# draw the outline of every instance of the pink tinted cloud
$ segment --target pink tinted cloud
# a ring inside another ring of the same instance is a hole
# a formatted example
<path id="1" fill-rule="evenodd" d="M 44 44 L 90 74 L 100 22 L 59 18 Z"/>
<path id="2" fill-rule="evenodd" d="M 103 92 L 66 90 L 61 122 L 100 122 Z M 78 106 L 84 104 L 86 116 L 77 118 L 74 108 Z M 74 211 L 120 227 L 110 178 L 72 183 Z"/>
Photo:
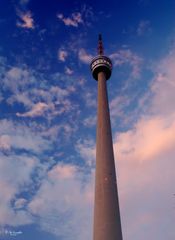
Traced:
<path id="1" fill-rule="evenodd" d="M 78 27 L 80 23 L 81 25 L 83 22 L 82 16 L 80 12 L 74 12 L 76 13 L 72 13 L 71 16 L 66 18 L 62 13 L 57 14 L 57 18 L 61 20 L 66 26 Z"/>
<path id="2" fill-rule="evenodd" d="M 11 148 L 11 143 L 9 135 L 1 135 L 0 138 L 0 149 L 3 150 L 10 150 Z"/>
<path id="3" fill-rule="evenodd" d="M 66 164 L 68 165 L 59 164 L 48 173 L 49 178 L 54 179 L 52 180 L 57 179 L 67 179 L 75 177 L 75 173 L 77 169 L 76 168 L 74 165 Z"/>
<path id="4" fill-rule="evenodd" d="M 93 57 L 92 55 L 87 53 L 85 50 L 86 49 L 80 49 L 78 53 L 79 60 L 82 62 L 86 64 L 89 64 Z"/>
<path id="5" fill-rule="evenodd" d="M 174 170 L 175 166 L 174 155 L 175 157 L 175 111 L 174 107 L 175 97 L 174 93 L 175 81 L 174 75 L 175 63 L 175 52 L 173 51 L 157 64 L 159 65 L 154 69 L 155 76 L 151 84 L 149 93 L 146 93 L 146 99 L 142 102 L 149 103 L 144 114 L 138 118 L 136 124 L 130 129 L 122 133 L 118 133 L 114 142 L 114 148 L 116 159 L 119 194 L 123 224 L 124 238 L 129 239 L 143 240 L 150 239 L 175 239 L 174 225 L 175 217 L 172 208 L 174 201 L 173 197 L 174 189 L 173 183 L 175 180 Z"/>
<path id="6" fill-rule="evenodd" d="M 139 162 L 151 160 L 162 152 L 165 152 L 170 149 L 175 145 L 175 120 L 170 122 L 168 118 L 162 119 L 157 117 L 153 117 L 149 119 L 142 118 L 138 121 L 134 128 L 126 132 L 119 134 L 117 139 L 116 146 L 116 154 L 119 160 L 128 159 L 131 161 L 137 161 Z"/>
<path id="7" fill-rule="evenodd" d="M 47 109 L 49 108 L 48 104 L 47 104 L 43 102 L 39 102 L 34 105 L 33 106 L 31 110 L 27 112 L 23 113 L 16 113 L 17 116 L 22 117 L 31 117 L 31 118 L 35 117 L 42 116 Z"/>
<path id="8" fill-rule="evenodd" d="M 70 68 L 66 66 L 65 69 L 65 73 L 68 75 L 72 75 L 74 71 Z"/>
<path id="9" fill-rule="evenodd" d="M 63 62 L 65 62 L 66 59 L 68 55 L 68 52 L 62 49 L 59 49 L 58 54 L 58 59 Z"/>
<path id="10" fill-rule="evenodd" d="M 34 18 L 33 20 L 32 15 L 30 11 L 24 12 L 22 12 L 18 10 L 17 13 L 20 19 L 20 21 L 17 21 L 16 25 L 19 27 L 29 29 L 33 29 L 35 28 L 34 23 Z"/>

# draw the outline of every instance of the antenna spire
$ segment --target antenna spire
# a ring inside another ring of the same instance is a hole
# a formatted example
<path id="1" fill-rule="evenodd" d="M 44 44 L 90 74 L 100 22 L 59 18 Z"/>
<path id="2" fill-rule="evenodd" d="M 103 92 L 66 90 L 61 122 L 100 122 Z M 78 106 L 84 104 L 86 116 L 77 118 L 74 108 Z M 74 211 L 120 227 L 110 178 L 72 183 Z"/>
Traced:
<path id="1" fill-rule="evenodd" d="M 104 53 L 103 44 L 102 40 L 102 36 L 103 35 L 99 34 L 98 45 L 98 53 L 99 55 L 103 55 Z"/>

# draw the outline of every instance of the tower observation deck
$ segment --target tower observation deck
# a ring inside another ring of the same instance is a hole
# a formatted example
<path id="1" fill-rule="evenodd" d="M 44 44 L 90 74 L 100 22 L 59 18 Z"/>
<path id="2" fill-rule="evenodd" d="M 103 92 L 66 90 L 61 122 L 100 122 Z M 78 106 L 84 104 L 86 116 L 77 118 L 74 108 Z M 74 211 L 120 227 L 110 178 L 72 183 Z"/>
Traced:
<path id="1" fill-rule="evenodd" d="M 98 81 L 98 99 L 97 122 L 96 145 L 96 163 L 95 186 L 95 193 L 94 216 L 94 221 L 93 240 L 123 240 L 122 235 L 120 214 L 119 205 L 117 185 L 114 157 L 112 137 L 110 118 L 108 98 L 107 90 L 106 81 L 110 78 L 112 70 L 112 63 L 110 59 L 106 56 L 104 54 L 102 39 L 101 35 L 99 35 L 98 50 L 98 55 L 92 61 L 90 66 L 92 73 L 94 79 Z"/>

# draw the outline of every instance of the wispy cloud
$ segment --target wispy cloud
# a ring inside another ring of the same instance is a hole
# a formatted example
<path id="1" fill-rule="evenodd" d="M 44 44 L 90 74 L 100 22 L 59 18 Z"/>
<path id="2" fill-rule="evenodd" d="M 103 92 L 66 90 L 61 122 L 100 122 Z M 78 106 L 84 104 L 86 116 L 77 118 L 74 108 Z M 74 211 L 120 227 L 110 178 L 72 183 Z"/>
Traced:
<path id="1" fill-rule="evenodd" d="M 158 63 L 156 68 L 154 64 L 154 77 L 150 86 L 149 93 L 144 100 L 144 104 L 148 104 L 145 112 L 139 116 L 135 125 L 128 130 L 124 132 L 116 134 L 116 138 L 114 142 L 114 148 L 117 161 L 119 189 L 121 201 L 121 210 L 124 221 L 130 227 L 126 230 L 125 235 L 131 238 L 136 235 L 144 239 L 154 238 L 158 237 L 156 228 L 163 228 L 171 215 L 170 219 L 174 219 L 174 217 L 168 209 L 167 202 L 173 205 L 172 194 L 174 190 L 172 184 L 174 180 L 174 171 L 171 169 L 175 167 L 174 159 L 175 151 L 175 110 L 173 106 L 175 99 L 175 83 L 174 79 L 175 59 L 174 49 L 171 53 Z M 144 225 L 152 229 L 151 231 L 146 233 L 138 230 L 140 229 L 140 224 Z M 171 240 L 175 237 L 173 230 L 168 233 Z M 170 220 L 168 225 L 171 230 L 171 220 Z M 137 220 L 133 224 L 133 218 Z M 158 202 L 156 199 L 162 199 Z M 152 228 L 152 224 L 154 224 L 154 229 Z M 164 231 L 160 231 L 163 235 Z"/>
<path id="2" fill-rule="evenodd" d="M 67 26 L 77 27 L 81 24 L 83 24 L 82 14 L 79 12 L 74 12 L 76 13 L 72 13 L 71 16 L 66 18 L 62 13 L 58 13 L 57 16 L 58 20 L 59 19 Z"/>
<path id="3" fill-rule="evenodd" d="M 80 61 L 86 64 L 89 64 L 90 62 L 93 58 L 93 56 L 92 55 L 87 53 L 85 49 L 83 49 L 83 48 L 79 50 L 78 55 Z"/>
<path id="4" fill-rule="evenodd" d="M 175 74 L 175 50 L 173 49 L 167 57 L 163 59 L 157 67 L 154 67 L 154 71 L 156 72 L 155 78 L 151 86 L 151 89 L 154 94 L 154 96 L 152 106 L 150 111 L 153 113 L 157 112 L 160 116 L 164 116 L 166 115 L 170 117 L 174 115 L 175 112 L 174 109 L 175 95 L 174 96 L 175 88 L 175 82 L 174 78 Z"/>
<path id="5" fill-rule="evenodd" d="M 129 64 L 132 68 L 131 77 L 135 78 L 139 78 L 140 76 L 141 70 L 141 66 L 143 62 L 143 59 L 136 54 L 134 53 L 129 49 L 122 49 L 116 52 L 117 53 L 112 53 L 110 56 L 113 61 L 115 67 L 116 66 L 121 66 L 125 64 Z"/>
<path id="6" fill-rule="evenodd" d="M 19 195 L 24 187 L 30 186 L 31 182 L 31 176 L 33 172 L 37 168 L 43 168 L 39 161 L 36 157 L 28 156 L 21 154 L 20 156 L 15 154 L 11 154 L 10 156 L 6 156 L 1 153 L 0 160 L 0 176 L 1 174 L 0 181 L 1 192 L 0 199 L 0 209 L 1 213 L 0 220 L 0 226 L 8 225 L 13 226 L 17 226 L 25 224 L 29 224 L 33 222 L 32 216 L 24 209 L 22 209 L 27 200 L 18 199 L 17 195 Z"/>
<path id="7" fill-rule="evenodd" d="M 59 164 L 50 171 L 49 170 L 48 176 L 53 179 L 62 179 L 60 180 L 74 178 L 75 175 L 77 170 L 76 166 L 68 164 L 67 165 L 63 164 Z"/>
<path id="8" fill-rule="evenodd" d="M 17 10 L 17 15 L 19 16 L 20 20 L 17 21 L 16 25 L 19 27 L 29 29 L 33 29 L 35 28 L 34 24 L 34 20 L 32 16 L 32 13 L 30 11 L 24 12 L 23 12 L 19 10 Z"/>
<path id="9" fill-rule="evenodd" d="M 74 71 L 70 68 L 66 66 L 65 69 L 65 73 L 68 75 L 72 75 Z"/>
<path id="10" fill-rule="evenodd" d="M 76 239 L 89 239 L 90 235 L 89 229 L 91 217 L 89 207 L 92 203 L 91 176 L 87 176 L 87 183 L 84 185 L 84 172 L 75 165 L 71 164 L 57 164 L 58 160 L 68 153 L 63 153 L 60 149 L 62 146 L 66 146 L 67 142 L 71 140 L 71 136 L 77 129 L 76 119 L 74 117 L 78 108 L 78 104 L 71 99 L 71 94 L 75 92 L 75 84 L 69 81 L 65 81 L 65 75 L 57 74 L 56 77 L 49 76 L 49 81 L 39 73 L 26 67 L 13 67 L 9 66 L 3 69 L 3 73 L 0 78 L 3 83 L 3 88 L 2 93 L 9 92 L 5 102 L 6 106 L 14 107 L 15 112 L 17 112 L 18 119 L 13 113 L 8 115 L 9 119 L 0 119 L 0 188 L 2 189 L 0 197 L 0 225 L 5 225 L 16 226 L 35 223 L 36 225 L 40 218 L 39 226 L 47 231 L 52 231 L 57 235 L 62 234 L 65 238 L 69 232 L 72 237 L 72 230 L 83 222 L 80 233 L 79 228 L 75 229 L 74 236 L 77 235 Z M 38 121 L 37 117 L 45 117 L 49 115 L 60 115 L 64 112 L 64 118 L 57 118 L 57 121 L 50 122 L 45 119 Z M 51 186 L 54 194 L 51 198 L 45 198 L 44 203 L 38 198 L 49 191 Z M 35 207 L 38 204 L 46 209 L 45 214 L 40 214 Z M 61 224 L 64 218 L 70 228 L 67 232 L 67 225 Z M 52 153 L 55 141 L 59 146 L 59 151 L 57 147 Z M 30 199 L 24 197 L 23 192 L 30 194 Z M 61 203 L 66 202 L 65 208 L 58 204 L 58 200 Z M 58 219 L 59 221 L 52 225 L 53 219 Z M 72 189 L 75 189 L 75 194 L 72 195 Z M 80 208 L 82 197 L 84 200 Z M 62 226 L 57 231 L 58 225 Z M 55 207 L 52 210 L 50 204 Z M 63 197 L 59 196 L 62 191 Z M 81 220 L 86 219 L 87 223 Z M 58 85 L 58 80 L 62 83 Z M 68 157 L 73 157 L 70 153 Z M 67 79 L 72 80 L 70 76 Z M 50 152 L 48 157 L 47 151 Z M 54 209 L 57 204 L 58 208 Z M 65 114 L 70 111 L 70 114 Z M 53 211 L 56 214 L 52 215 Z"/>
<path id="11" fill-rule="evenodd" d="M 16 199 L 16 202 L 15 200 L 14 205 L 15 209 L 20 209 L 24 208 L 27 203 L 27 200 L 24 198 L 18 198 L 20 199 Z"/>
<path id="12" fill-rule="evenodd" d="M 77 152 L 79 153 L 81 157 L 85 160 L 87 165 L 92 166 L 90 167 L 94 166 L 95 160 L 95 142 L 94 144 L 93 140 L 89 139 L 84 139 L 82 142 L 80 139 L 77 143 L 75 147 Z"/>
<path id="13" fill-rule="evenodd" d="M 145 113 L 139 118 L 134 127 L 126 132 L 121 134 L 118 138 L 118 149 L 121 150 L 117 153 L 125 158 L 129 157 L 131 159 L 140 161 L 147 160 L 151 159 L 152 160 L 162 153 L 167 151 L 172 148 L 175 143 L 175 111 L 174 107 L 175 95 L 174 96 L 175 88 L 175 83 L 174 78 L 175 70 L 175 60 L 174 62 L 175 51 L 173 50 L 169 55 L 159 62 L 156 68 L 154 65 L 154 72 L 155 76 L 150 87 L 150 91 L 148 96 L 146 92 L 146 99 L 143 95 L 144 100 L 144 104 L 146 104 L 145 100 L 148 106 Z M 114 106 L 119 101 L 114 101 Z M 140 147 L 144 145 L 144 148 Z M 127 103 L 126 98 L 125 101 Z"/>
<path id="14" fill-rule="evenodd" d="M 28 69 L 25 69 L 17 67 L 11 67 L 10 69 L 4 72 L 5 75 L 3 79 L 4 84 L 3 88 L 5 89 L 9 89 L 11 92 L 15 92 L 15 93 L 19 92 L 19 88 L 20 89 L 24 90 L 31 82 L 30 73 Z"/>
<path id="15" fill-rule="evenodd" d="M 68 55 L 68 52 L 62 49 L 59 49 L 58 54 L 58 59 L 63 62 L 65 62 L 66 59 Z"/>
<path id="16" fill-rule="evenodd" d="M 59 163 L 52 169 L 48 173 L 47 178 L 44 179 L 39 190 L 28 206 L 29 211 L 37 217 L 35 218 L 39 220 L 40 227 L 47 231 L 51 232 L 60 237 L 65 238 L 72 240 L 75 239 L 79 240 L 83 238 L 83 239 L 87 240 L 91 237 L 90 224 L 91 226 L 92 211 L 88 209 L 92 209 L 93 195 L 92 186 L 93 172 L 89 175 L 85 176 L 77 166 L 63 163 Z M 83 183 L 83 178 L 86 177 L 86 183 Z"/>
<path id="17" fill-rule="evenodd" d="M 7 120 L 1 120 L 0 123 L 0 149 L 3 150 L 14 150 L 12 149 L 21 150 L 30 151 L 35 154 L 40 153 L 45 149 L 48 149 L 50 145 L 48 141 L 43 137 L 39 133 L 37 134 L 34 129 L 31 128 L 21 124 L 19 124 L 13 121 Z"/>
<path id="18" fill-rule="evenodd" d="M 129 97 L 123 96 L 117 96 L 113 98 L 110 103 L 110 107 L 111 111 L 110 114 L 113 119 L 113 117 L 117 118 L 115 117 L 119 117 L 123 116 L 124 112 L 124 108 L 128 106 L 131 100 Z"/>
<path id="19" fill-rule="evenodd" d="M 18 110 L 16 114 L 19 117 L 28 117 L 33 118 L 41 116 L 45 118 L 50 119 L 69 111 L 74 108 L 78 108 L 78 105 L 72 105 L 70 101 L 71 94 L 75 91 L 75 86 L 66 86 L 62 88 L 58 86 L 54 86 L 47 82 L 47 90 L 38 84 L 38 79 L 42 79 L 41 74 L 37 74 L 36 72 L 29 69 L 25 69 L 17 67 L 12 67 L 10 70 L 4 71 L 3 86 L 4 90 L 8 90 L 10 92 L 9 96 L 6 100 L 7 104 L 12 106 L 17 103 L 22 104 L 25 109 L 21 111 Z M 73 70 L 66 66 L 65 69 L 64 80 L 66 75 L 70 76 L 73 74 Z"/>
<path id="20" fill-rule="evenodd" d="M 43 115 L 46 110 L 47 110 L 52 106 L 50 106 L 43 102 L 38 102 L 38 103 L 34 105 L 30 111 L 23 113 L 16 113 L 17 116 L 22 117 L 38 117 Z"/>
<path id="21" fill-rule="evenodd" d="M 84 126 L 89 127 L 95 126 L 96 122 L 96 115 L 92 116 L 90 116 L 84 119 L 83 122 Z"/>

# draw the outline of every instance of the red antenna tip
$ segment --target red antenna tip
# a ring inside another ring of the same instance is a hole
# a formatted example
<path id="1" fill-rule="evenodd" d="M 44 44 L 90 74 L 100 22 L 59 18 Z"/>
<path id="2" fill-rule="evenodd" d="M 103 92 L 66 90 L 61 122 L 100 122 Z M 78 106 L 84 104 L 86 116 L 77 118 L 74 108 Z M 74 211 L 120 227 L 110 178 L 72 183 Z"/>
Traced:
<path id="1" fill-rule="evenodd" d="M 98 47 L 98 53 L 99 55 L 103 55 L 104 53 L 103 44 L 102 40 L 102 36 L 103 35 L 99 34 Z"/>

